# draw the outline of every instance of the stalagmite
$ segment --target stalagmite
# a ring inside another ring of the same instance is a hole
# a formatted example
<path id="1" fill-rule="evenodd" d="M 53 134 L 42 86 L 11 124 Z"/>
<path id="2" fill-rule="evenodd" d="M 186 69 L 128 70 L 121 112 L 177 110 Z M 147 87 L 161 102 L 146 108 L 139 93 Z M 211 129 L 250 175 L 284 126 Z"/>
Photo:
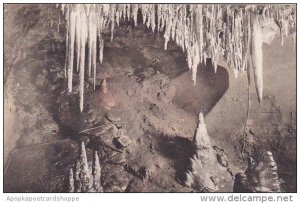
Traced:
<path id="1" fill-rule="evenodd" d="M 99 159 L 98 154 L 98 153 L 96 150 L 94 157 L 92 172 L 93 178 L 93 188 L 94 188 L 96 192 L 102 192 L 103 190 L 101 184 L 101 168 Z"/>
<path id="2" fill-rule="evenodd" d="M 75 161 L 74 162 L 73 166 L 70 170 L 68 175 L 67 190 L 69 192 L 103 192 L 103 188 L 101 184 L 101 168 L 97 150 L 94 153 L 94 157 L 92 161 L 88 162 L 84 143 L 82 142 L 80 146 L 79 154 Z"/>
<path id="3" fill-rule="evenodd" d="M 245 172 L 247 180 L 251 187 L 253 188 L 254 192 L 281 192 L 280 183 L 277 171 L 277 165 L 273 157 L 273 156 L 272 152 L 268 151 L 263 154 L 261 162 L 257 163 L 251 158 L 248 159 L 248 167 Z"/>
<path id="4" fill-rule="evenodd" d="M 259 174 L 262 169 L 262 165 L 260 162 L 259 164 L 254 161 L 252 157 L 249 157 L 248 160 L 248 166 L 245 172 L 245 174 L 249 183 L 253 186 L 258 186 L 260 184 L 259 175 Z"/>
<path id="5" fill-rule="evenodd" d="M 250 193 L 254 192 L 254 189 L 253 188 L 249 183 L 244 173 L 239 173 L 235 175 L 235 179 L 234 183 L 233 192 L 238 193 Z"/>
<path id="6" fill-rule="evenodd" d="M 263 162 L 265 166 L 265 180 L 262 184 L 264 187 L 269 188 L 270 188 L 271 191 L 275 192 L 279 192 L 281 191 L 280 187 L 280 183 L 277 171 L 277 165 L 273 157 L 273 156 L 272 152 L 268 151 L 265 154 Z"/>
<path id="7" fill-rule="evenodd" d="M 75 186 L 74 192 L 81 192 L 82 190 L 81 175 L 81 164 L 79 160 L 76 160 L 74 166 L 75 164 L 74 168 L 75 166 L 74 175 L 74 188 Z"/>
<path id="8" fill-rule="evenodd" d="M 197 164 L 196 162 L 196 159 L 192 158 L 188 159 L 190 160 L 191 168 L 191 172 L 193 172 L 197 169 L 195 168 Z"/>
<path id="9" fill-rule="evenodd" d="M 185 185 L 188 187 L 191 187 L 193 183 L 192 173 L 189 171 L 185 173 L 186 177 Z"/>
<path id="10" fill-rule="evenodd" d="M 196 132 L 194 136 L 194 142 L 197 148 L 202 149 L 209 149 L 210 145 L 211 147 L 210 139 L 207 132 L 206 124 L 205 124 L 203 115 L 200 111 L 199 116 L 198 125 L 196 131 Z"/>
<path id="11" fill-rule="evenodd" d="M 83 143 L 82 141 L 80 151 L 79 158 L 81 165 L 81 172 L 80 176 L 82 183 L 82 190 L 87 191 L 89 190 L 89 186 L 90 176 L 91 175 L 89 170 L 87 158 L 86 153 L 84 141 Z"/>
<path id="12" fill-rule="evenodd" d="M 74 177 L 73 170 L 72 167 L 69 171 L 68 182 L 69 180 L 68 185 L 68 192 L 74 192 Z"/>
<path id="13" fill-rule="evenodd" d="M 216 156 L 212 151 L 212 147 L 210 141 L 204 121 L 203 115 L 200 111 L 199 116 L 199 122 L 195 133 L 193 142 L 195 146 L 195 151 L 192 157 L 189 158 L 189 166 L 185 174 L 185 179 L 183 182 L 185 186 L 190 187 L 199 192 L 206 191 L 215 191 L 219 189 L 217 183 L 212 180 L 212 177 L 215 176 L 214 172 L 211 170 L 216 168 L 217 161 Z"/>

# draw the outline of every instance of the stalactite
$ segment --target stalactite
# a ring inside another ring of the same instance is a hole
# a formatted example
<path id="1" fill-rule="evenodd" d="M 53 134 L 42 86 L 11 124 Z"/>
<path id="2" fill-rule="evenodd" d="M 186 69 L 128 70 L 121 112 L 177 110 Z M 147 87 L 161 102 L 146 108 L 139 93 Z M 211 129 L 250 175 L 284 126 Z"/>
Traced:
<path id="1" fill-rule="evenodd" d="M 138 9 L 138 5 L 137 4 L 133 4 L 132 7 L 132 16 L 134 23 L 135 26 L 137 26 L 137 21 Z"/>
<path id="2" fill-rule="evenodd" d="M 156 6 L 152 5 L 151 20 L 151 27 L 153 32 L 154 32 L 156 27 L 155 20 L 156 20 L 155 17 L 156 13 L 155 12 L 155 7 Z"/>
<path id="3" fill-rule="evenodd" d="M 256 89 L 259 101 L 260 102 L 262 101 L 263 91 L 263 72 L 262 68 L 263 62 L 263 58 L 262 47 L 263 43 L 262 34 L 262 28 L 260 24 L 259 23 L 258 18 L 256 15 L 253 20 L 252 33 L 252 42 L 251 47 L 252 65 Z"/>
<path id="4" fill-rule="evenodd" d="M 196 83 L 197 68 L 200 63 L 206 64 L 206 59 L 211 57 L 215 73 L 217 70 L 217 63 L 222 56 L 228 64 L 233 70 L 236 76 L 248 70 L 247 63 L 250 59 L 253 61 L 253 70 L 255 74 L 255 82 L 259 100 L 261 100 L 263 87 L 262 78 L 262 62 L 260 40 L 256 40 L 260 34 L 261 27 L 267 27 L 270 21 L 276 22 L 279 27 L 281 38 L 283 44 L 283 37 L 294 33 L 296 28 L 296 22 L 295 7 L 287 5 L 248 5 L 244 6 L 236 5 L 216 5 L 158 4 L 117 4 L 62 4 L 61 7 L 62 12 L 65 16 L 67 29 L 66 42 L 66 65 L 68 81 L 68 91 L 72 92 L 72 85 L 74 58 L 76 53 L 77 71 L 79 71 L 80 85 L 79 89 L 80 99 L 80 110 L 83 110 L 84 79 L 85 69 L 85 46 L 88 45 L 88 75 L 89 77 L 93 66 L 94 88 L 95 88 L 96 61 L 95 56 L 97 54 L 96 45 L 98 41 L 99 45 L 98 55 L 101 64 L 103 60 L 103 51 L 104 43 L 102 35 L 105 30 L 110 29 L 111 35 L 111 40 L 113 40 L 115 27 L 119 25 L 121 21 L 128 21 L 133 20 L 134 24 L 137 25 L 138 8 L 141 11 L 143 24 L 153 31 L 164 32 L 164 49 L 167 49 L 169 40 L 175 41 L 187 55 L 188 68 L 192 71 L 192 80 Z"/>
<path id="5" fill-rule="evenodd" d="M 94 17 L 92 12 L 88 17 L 88 30 L 89 34 L 88 41 L 88 50 L 89 48 L 88 55 L 88 74 L 89 78 L 91 76 L 92 60 L 92 55 L 93 41 L 93 37 L 92 39 L 93 33 L 93 29 L 95 26 L 93 22 Z"/>
<path id="6" fill-rule="evenodd" d="M 96 40 L 93 40 L 92 47 L 92 57 L 93 63 L 92 61 L 93 67 L 93 86 L 95 91 L 96 82 L 96 78 L 97 66 L 96 62 L 97 56 L 96 57 L 97 53 L 97 31 L 96 26 L 93 31 L 94 31 L 93 34 L 92 38 Z"/>
<path id="7" fill-rule="evenodd" d="M 81 27 L 82 31 L 81 30 L 80 49 L 80 56 L 79 79 L 79 86 L 80 104 L 80 110 L 82 113 L 83 109 L 84 89 L 85 65 L 85 49 L 87 37 L 87 25 L 86 14 L 85 16 L 82 12 L 80 16 L 81 23 Z"/>
<path id="8" fill-rule="evenodd" d="M 115 23 L 116 9 L 116 5 L 111 5 L 110 17 L 111 25 L 111 41 L 113 41 L 114 33 Z"/>
<path id="9" fill-rule="evenodd" d="M 67 68 L 69 60 L 69 51 L 70 53 L 69 46 L 69 14 L 70 10 L 68 8 L 65 15 L 66 25 L 66 34 L 67 32 L 66 37 L 66 54 L 65 52 L 66 57 L 64 67 L 64 75 L 66 78 L 67 76 L 69 81 L 69 78 L 67 75 Z M 64 11 L 63 9 L 63 13 L 64 15 Z"/>
<path id="10" fill-rule="evenodd" d="M 69 28 L 69 32 L 68 37 L 71 38 L 67 40 L 69 41 L 68 44 L 70 46 L 66 47 L 69 48 L 69 52 L 68 59 L 69 57 L 68 70 L 68 91 L 71 92 L 72 92 L 72 88 L 73 72 L 74 53 L 75 33 L 76 15 L 76 13 L 72 12 L 71 12 L 70 15 L 70 20 L 69 24 L 70 24 Z"/>
<path id="11" fill-rule="evenodd" d="M 80 47 L 81 41 L 80 43 L 81 37 L 81 24 L 80 15 L 80 11 L 79 7 L 80 9 L 79 5 L 76 11 L 75 10 L 76 14 L 76 29 L 75 27 L 76 31 L 75 30 L 76 34 L 76 43 L 77 59 L 76 61 L 77 67 L 76 69 L 78 73 L 79 70 L 79 62 L 81 50 L 80 52 L 81 45 Z M 73 10 L 69 11 L 72 12 L 72 11 Z"/>
<path id="12" fill-rule="evenodd" d="M 103 54 L 104 44 L 104 40 L 101 38 L 100 37 L 99 44 L 99 60 L 102 65 L 103 58 Z"/>

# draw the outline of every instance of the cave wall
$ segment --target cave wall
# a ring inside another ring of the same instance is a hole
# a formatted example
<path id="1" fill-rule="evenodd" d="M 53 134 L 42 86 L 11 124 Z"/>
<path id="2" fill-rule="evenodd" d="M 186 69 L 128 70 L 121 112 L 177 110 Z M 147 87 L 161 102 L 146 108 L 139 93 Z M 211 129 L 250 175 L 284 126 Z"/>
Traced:
<path id="1" fill-rule="evenodd" d="M 291 37 L 285 38 L 284 44 L 282 46 L 278 35 L 277 37 L 271 45 L 264 45 L 263 50 L 263 64 L 264 94 L 264 98 L 261 104 L 259 104 L 257 98 L 253 81 L 253 76 L 251 72 L 250 103 L 250 124 L 255 125 L 262 124 L 262 122 L 268 123 L 269 120 L 263 118 L 262 114 L 267 114 L 266 110 L 271 108 L 269 103 L 275 103 L 276 107 L 280 110 L 281 115 L 279 119 L 280 123 L 296 125 L 295 119 L 296 117 L 296 53 L 293 47 L 294 45 Z M 233 70 L 229 68 L 227 64 L 220 60 L 220 65 L 227 68 L 229 73 L 229 89 L 208 115 L 206 119 L 210 125 L 208 125 L 209 131 L 213 134 L 223 131 L 231 131 L 235 129 L 242 129 L 245 124 L 247 113 L 248 98 L 247 83 L 247 77 L 246 73 L 235 78 Z M 275 111 L 267 113 L 273 114 Z"/>
<path id="2" fill-rule="evenodd" d="M 63 62 L 65 50 L 64 45 L 64 27 L 60 26 L 61 32 L 57 31 L 57 24 L 60 12 L 55 8 L 55 4 L 5 4 L 4 13 L 4 74 L 3 80 L 4 92 L 4 96 L 3 100 L 4 106 L 4 161 L 6 167 L 9 160 L 9 154 L 14 152 L 17 147 L 26 147 L 31 144 L 38 144 L 49 141 L 44 136 L 42 126 L 38 127 L 38 122 L 43 122 L 44 117 L 54 122 L 51 115 L 48 112 L 50 100 L 46 95 L 52 88 L 57 86 L 57 80 L 51 84 L 46 80 L 50 79 L 48 73 L 52 68 L 52 71 L 62 76 L 61 80 L 63 80 L 63 67 L 59 66 L 58 62 Z M 49 66 L 55 62 L 57 63 L 52 67 Z M 21 140 L 22 134 L 24 138 Z M 56 137 L 51 135 L 48 137 Z"/>
<path id="3" fill-rule="evenodd" d="M 227 68 L 229 73 L 229 88 L 224 95 L 206 117 L 206 121 L 209 134 L 213 137 L 217 138 L 218 144 L 226 149 L 235 153 L 241 151 L 235 155 L 237 159 L 242 159 L 242 151 L 246 155 L 257 156 L 257 153 L 261 153 L 266 150 L 270 150 L 275 154 L 275 158 L 278 163 L 279 175 L 281 178 L 293 180 L 294 181 L 283 189 L 286 191 L 295 191 L 296 183 L 293 179 L 296 174 L 296 75 L 296 53 L 294 49 L 294 43 L 291 37 L 285 38 L 283 46 L 278 35 L 272 43 L 273 44 L 263 46 L 263 63 L 264 95 L 261 103 L 258 102 L 252 72 L 251 75 L 249 117 L 247 122 L 248 97 L 247 80 L 247 74 L 241 75 L 236 79 L 233 72 L 222 60 L 219 64 Z M 246 120 L 248 128 L 245 128 Z M 227 145 L 233 144 L 232 147 Z M 246 168 L 245 162 L 243 163 Z"/>
<path id="4" fill-rule="evenodd" d="M 296 126 L 295 118 L 296 120 L 296 56 L 296 52 L 294 43 L 292 37 L 285 38 L 283 46 L 282 47 L 280 41 L 279 36 L 270 46 L 266 45 L 264 48 L 264 82 L 265 90 L 266 94 L 272 94 L 276 97 L 276 101 L 281 110 L 284 123 L 289 123 Z M 293 112 L 293 116 L 291 116 L 291 112 Z"/>

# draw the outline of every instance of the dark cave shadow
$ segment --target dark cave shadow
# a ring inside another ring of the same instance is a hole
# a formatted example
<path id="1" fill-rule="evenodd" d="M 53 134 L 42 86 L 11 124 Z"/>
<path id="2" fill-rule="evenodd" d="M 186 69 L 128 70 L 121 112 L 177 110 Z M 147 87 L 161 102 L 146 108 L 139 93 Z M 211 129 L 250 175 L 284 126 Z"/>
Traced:
<path id="1" fill-rule="evenodd" d="M 211 59 L 207 59 L 206 65 L 202 64 L 198 66 L 196 83 L 194 86 L 192 79 L 191 80 L 192 75 L 190 72 L 184 75 L 180 75 L 172 80 L 172 84 L 176 87 L 176 94 L 173 100 L 173 103 L 180 108 L 194 115 L 198 115 L 199 112 L 201 112 L 205 115 L 209 113 L 218 102 L 223 96 L 229 88 L 229 74 L 227 69 L 221 66 L 217 66 L 217 70 L 215 73 L 212 63 Z"/>
<path id="2" fill-rule="evenodd" d="M 173 137 L 167 136 L 162 136 L 164 135 L 157 137 L 157 146 L 160 153 L 164 156 L 172 160 L 174 164 L 175 174 L 175 179 L 178 183 L 182 184 L 185 180 L 185 173 L 191 166 L 189 159 L 193 155 L 195 151 L 195 147 L 192 141 L 187 138 L 182 137 L 178 136 Z"/>
<path id="3" fill-rule="evenodd" d="M 117 36 L 128 37 L 129 40 L 132 36 L 130 34 L 131 32 L 133 36 L 143 39 L 140 42 L 134 41 L 129 45 L 125 43 L 123 48 L 117 51 L 127 53 L 133 60 L 133 66 L 136 67 L 134 73 L 142 82 L 144 79 L 143 72 L 145 71 L 145 67 L 152 68 L 157 71 L 168 76 L 171 81 L 181 80 L 186 84 L 178 83 L 173 83 L 176 88 L 176 95 L 174 98 L 173 103 L 183 110 L 193 114 L 198 114 L 200 111 L 206 115 L 217 103 L 223 96 L 229 87 L 229 74 L 227 68 L 218 65 L 216 73 L 211 58 L 206 58 L 206 64 L 202 63 L 198 65 L 196 84 L 194 86 L 192 79 L 192 74 L 188 67 L 186 59 L 186 53 L 172 40 L 169 41 L 167 50 L 164 50 L 163 44 L 164 40 L 162 33 L 158 33 L 157 30 L 153 31 L 149 29 L 139 21 L 137 27 L 131 26 L 133 30 L 129 31 L 127 29 L 130 25 L 123 23 L 119 25 L 121 26 L 116 28 L 116 37 L 115 41 L 122 44 L 122 40 L 118 39 Z M 153 56 L 153 60 L 149 60 L 142 55 L 138 49 L 137 43 L 145 44 L 143 45 L 149 48 L 147 51 Z M 157 55 L 164 56 L 160 58 L 158 57 L 159 61 L 154 61 Z M 108 54 L 107 58 L 115 59 Z M 112 51 L 110 47 L 106 51 Z M 144 43 L 145 40 L 151 43 Z M 128 49 L 124 52 L 124 47 Z M 111 36 L 107 36 L 108 39 Z"/>
<path id="4" fill-rule="evenodd" d="M 55 4 L 51 5 L 34 4 L 28 5 L 25 4 L 17 10 L 18 13 L 15 17 L 15 22 L 23 31 L 25 36 L 30 31 L 36 31 L 38 26 L 45 25 L 44 29 L 48 32 L 41 38 L 37 37 L 37 39 L 30 38 L 27 40 L 34 40 L 33 46 L 28 47 L 28 51 L 26 59 L 24 60 L 33 59 L 39 62 L 47 59 L 49 60 L 46 66 L 42 68 L 39 67 L 30 69 L 30 83 L 35 86 L 40 95 L 46 95 L 41 97 L 39 101 L 51 115 L 54 121 L 58 124 L 59 128 L 57 133 L 62 139 L 67 138 L 72 138 L 75 136 L 69 136 L 77 133 L 73 128 L 60 120 L 59 115 L 58 102 L 57 104 L 56 99 L 61 96 L 60 92 L 67 88 L 66 79 L 59 78 L 55 75 L 59 72 L 59 69 L 52 73 L 49 68 L 57 66 L 62 68 L 62 72 L 65 61 L 65 44 L 63 33 L 55 33 L 56 23 L 52 26 L 48 26 L 50 17 L 58 21 L 58 16 L 62 15 L 55 6 Z M 47 70 L 48 72 L 45 77 L 45 84 L 40 87 L 36 86 L 37 76 L 41 74 L 43 69 Z M 24 106 L 25 110 L 30 113 L 34 107 L 35 103 L 30 106 Z M 53 82 L 59 85 L 57 89 L 51 91 L 50 88 Z M 65 24 L 63 20 L 61 23 L 62 31 Z M 80 112 L 76 108 L 76 113 Z M 74 139 L 75 140 L 77 139 L 76 135 Z M 17 71 L 21 70 L 20 67 Z"/>

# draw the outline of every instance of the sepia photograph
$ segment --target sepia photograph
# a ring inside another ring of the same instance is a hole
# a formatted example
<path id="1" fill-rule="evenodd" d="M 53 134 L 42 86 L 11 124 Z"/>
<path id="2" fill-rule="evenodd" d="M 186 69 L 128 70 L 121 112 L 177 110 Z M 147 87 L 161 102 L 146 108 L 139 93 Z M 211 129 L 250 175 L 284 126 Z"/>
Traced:
<path id="1" fill-rule="evenodd" d="M 186 3 L 100 3 L 91 4 L 69 3 L 22 3 L 3 3 L 3 193 L 297 193 L 297 72 L 296 68 L 297 42 L 297 5 L 293 3 L 272 4 Z"/>

